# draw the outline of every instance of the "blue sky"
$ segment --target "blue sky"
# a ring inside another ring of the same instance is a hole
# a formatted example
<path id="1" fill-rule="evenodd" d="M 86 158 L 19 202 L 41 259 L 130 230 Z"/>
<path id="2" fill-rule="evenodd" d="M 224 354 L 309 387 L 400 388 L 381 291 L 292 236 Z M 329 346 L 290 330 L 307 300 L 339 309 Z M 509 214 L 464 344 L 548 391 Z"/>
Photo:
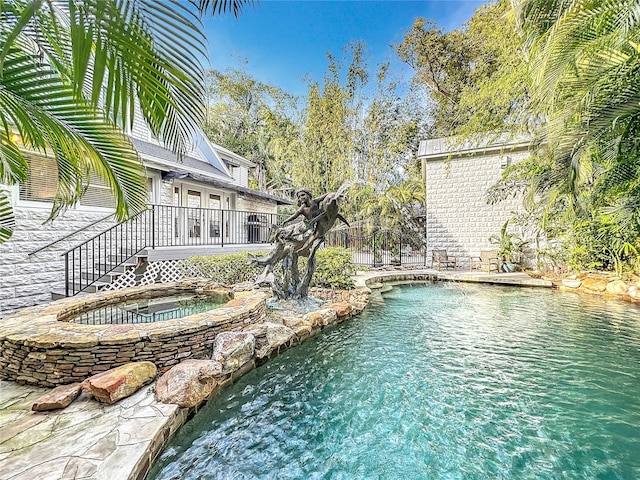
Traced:
<path id="1" fill-rule="evenodd" d="M 220 70 L 228 68 L 243 68 L 260 81 L 277 86 L 291 93 L 303 95 L 307 92 L 305 75 L 321 82 L 327 67 L 326 52 L 330 51 L 337 59 L 341 58 L 343 46 L 353 40 L 362 40 L 368 44 L 368 64 L 374 68 L 377 64 L 394 60 L 393 49 L 388 45 L 399 43 L 416 18 L 421 17 L 432 19 L 446 31 L 460 27 L 484 1 L 470 0 L 412 1 L 399 0 L 360 1 L 346 0 L 331 1 L 313 0 L 261 0 L 254 8 L 246 7 L 242 15 L 236 20 L 231 14 L 205 19 L 205 26 L 209 43 L 209 55 L 210 67 Z M 395 72 L 409 71 L 396 61 L 394 66 Z"/>

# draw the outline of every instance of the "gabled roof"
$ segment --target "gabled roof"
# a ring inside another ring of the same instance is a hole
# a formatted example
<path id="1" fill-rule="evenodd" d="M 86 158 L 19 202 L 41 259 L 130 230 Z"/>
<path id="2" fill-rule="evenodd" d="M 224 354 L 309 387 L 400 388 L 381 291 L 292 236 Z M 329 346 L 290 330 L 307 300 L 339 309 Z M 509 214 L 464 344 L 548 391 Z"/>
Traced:
<path id="1" fill-rule="evenodd" d="M 236 166 L 244 166 L 248 168 L 256 167 L 255 163 L 245 158 L 238 154 L 219 145 L 212 143 L 211 145 L 221 159 L 226 163 Z"/>
<path id="2" fill-rule="evenodd" d="M 144 160 L 150 160 L 155 163 L 166 167 L 172 169 L 178 166 L 188 169 L 193 169 L 223 178 L 233 180 L 220 160 L 220 166 L 218 166 L 210 162 L 205 162 L 199 159 L 186 155 L 179 159 L 177 155 L 172 151 L 160 145 L 148 142 L 132 137 L 131 139 L 134 146 Z"/>

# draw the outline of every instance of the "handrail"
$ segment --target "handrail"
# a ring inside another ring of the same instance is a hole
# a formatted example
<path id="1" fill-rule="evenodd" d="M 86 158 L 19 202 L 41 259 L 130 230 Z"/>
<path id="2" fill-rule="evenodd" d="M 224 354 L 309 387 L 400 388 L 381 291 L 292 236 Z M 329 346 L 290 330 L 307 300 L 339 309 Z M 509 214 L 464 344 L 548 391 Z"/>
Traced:
<path id="1" fill-rule="evenodd" d="M 65 255 L 82 246 L 89 243 L 94 240 L 104 235 L 120 226 L 129 222 L 133 220 L 144 213 L 151 209 L 147 209 L 143 210 L 127 220 L 121 222 L 111 226 L 104 230 L 96 234 L 92 237 L 79 244 L 78 244 L 65 252 L 60 255 L 65 257 Z M 79 231 L 74 233 L 80 232 L 82 230 L 77 230 Z M 114 213 L 110 215 L 115 215 Z M 100 223 L 96 222 L 94 223 Z"/>
<path id="2" fill-rule="evenodd" d="M 29 257 L 44 250 L 60 242 L 80 233 L 93 226 L 108 219 L 108 218 L 113 217 L 116 213 L 111 213 L 106 216 L 99 219 L 85 226 L 80 229 L 68 234 L 53 241 L 44 246 L 37 249 L 27 254 Z"/>
<path id="3" fill-rule="evenodd" d="M 146 248 L 189 246 L 216 246 L 223 247 L 230 244 L 244 244 L 269 243 L 271 225 L 280 223 L 283 216 L 273 213 L 165 205 L 151 205 L 148 209 L 141 212 L 127 221 L 116 224 L 70 249 L 61 255 L 65 258 L 65 292 L 67 296 L 76 294 L 85 290 L 98 281 L 107 281 L 113 272 Z"/>

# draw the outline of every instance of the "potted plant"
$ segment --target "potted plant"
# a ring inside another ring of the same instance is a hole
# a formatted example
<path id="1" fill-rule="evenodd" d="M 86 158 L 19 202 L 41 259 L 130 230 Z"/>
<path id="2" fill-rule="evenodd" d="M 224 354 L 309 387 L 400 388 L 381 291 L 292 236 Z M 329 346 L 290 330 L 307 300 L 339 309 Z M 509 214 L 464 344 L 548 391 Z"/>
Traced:
<path id="1" fill-rule="evenodd" d="M 498 255 L 501 259 L 502 263 L 501 269 L 506 272 L 512 272 L 516 270 L 517 266 L 521 261 L 522 253 L 523 249 L 529 242 L 521 239 L 516 235 L 509 232 L 508 230 L 509 220 L 507 220 L 502 227 L 499 235 L 493 235 L 488 239 L 491 243 L 498 246 Z"/>

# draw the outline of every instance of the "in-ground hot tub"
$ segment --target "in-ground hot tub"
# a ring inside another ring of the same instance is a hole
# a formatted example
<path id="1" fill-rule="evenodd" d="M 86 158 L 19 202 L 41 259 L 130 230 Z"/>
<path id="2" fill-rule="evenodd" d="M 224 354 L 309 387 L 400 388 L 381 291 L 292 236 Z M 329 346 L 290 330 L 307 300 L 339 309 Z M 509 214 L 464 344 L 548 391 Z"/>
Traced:
<path id="1" fill-rule="evenodd" d="M 151 285 L 64 299 L 48 304 L 28 308 L 4 319 L 0 324 L 0 378 L 23 383 L 48 387 L 80 381 L 89 376 L 132 361 L 151 361 L 162 371 L 189 357 L 202 358 L 209 349 L 218 333 L 241 328 L 247 324 L 256 322 L 265 315 L 267 294 L 259 291 L 240 292 L 233 299 L 230 290 L 217 288 L 209 282 L 192 280 L 175 283 Z M 89 310 L 124 303 L 133 299 L 147 299 L 204 292 L 227 302 L 217 308 L 175 319 L 139 323 L 90 325 L 70 322 L 69 319 Z"/>
<path id="2" fill-rule="evenodd" d="M 177 319 L 215 309 L 225 304 L 228 299 L 221 300 L 219 295 L 209 295 L 205 293 L 194 294 L 190 293 L 152 298 L 141 298 L 128 300 L 124 302 L 102 306 L 79 314 L 67 319 L 66 321 L 79 324 L 90 325 L 137 324 Z"/>

